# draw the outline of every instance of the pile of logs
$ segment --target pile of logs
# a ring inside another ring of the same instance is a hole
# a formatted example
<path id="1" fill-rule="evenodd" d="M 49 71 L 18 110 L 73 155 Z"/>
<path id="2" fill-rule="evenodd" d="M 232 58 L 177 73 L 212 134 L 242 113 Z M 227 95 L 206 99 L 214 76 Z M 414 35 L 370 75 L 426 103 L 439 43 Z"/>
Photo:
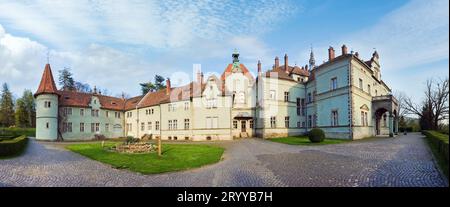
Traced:
<path id="1" fill-rule="evenodd" d="M 157 146 L 153 144 L 145 142 L 138 142 L 134 143 L 128 144 L 123 144 L 119 145 L 116 147 L 116 151 L 122 153 L 147 153 L 158 150 L 157 149 Z"/>

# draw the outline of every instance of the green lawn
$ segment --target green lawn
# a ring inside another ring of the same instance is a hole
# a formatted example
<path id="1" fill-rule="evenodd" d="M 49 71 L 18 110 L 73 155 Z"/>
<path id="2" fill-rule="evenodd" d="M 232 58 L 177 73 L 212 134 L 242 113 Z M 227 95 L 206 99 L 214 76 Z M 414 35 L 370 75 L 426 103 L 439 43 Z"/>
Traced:
<path id="1" fill-rule="evenodd" d="M 293 145 L 309 145 L 311 146 L 316 145 L 320 145 L 337 144 L 344 143 L 348 142 L 348 140 L 334 139 L 326 139 L 322 142 L 318 143 L 312 143 L 307 136 L 299 136 L 297 137 L 291 137 L 275 138 L 267 139 L 270 141 L 286 144 Z"/>
<path id="2" fill-rule="evenodd" d="M 214 146 L 193 144 L 162 144 L 162 157 L 160 157 L 154 152 L 146 154 L 125 154 L 114 152 L 110 152 L 106 150 L 102 149 L 100 141 L 95 143 L 88 143 L 68 145 L 66 148 L 72 151 L 101 162 L 111 165 L 116 168 L 123 168 L 144 174 L 153 174 L 166 172 L 177 171 L 201 167 L 201 166 L 218 162 L 220 160 L 224 150 L 223 148 Z M 104 145 L 107 146 L 112 146 L 118 142 L 109 142 Z"/>

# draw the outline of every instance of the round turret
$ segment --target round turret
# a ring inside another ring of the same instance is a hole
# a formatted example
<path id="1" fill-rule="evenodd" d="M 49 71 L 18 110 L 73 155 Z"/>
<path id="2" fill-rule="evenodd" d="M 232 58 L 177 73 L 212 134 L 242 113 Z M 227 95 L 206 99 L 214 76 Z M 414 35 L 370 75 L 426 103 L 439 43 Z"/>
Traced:
<path id="1" fill-rule="evenodd" d="M 59 96 L 57 90 L 52 74 L 51 69 L 49 64 L 46 65 L 38 90 L 34 95 L 36 99 L 36 140 L 48 140 L 53 141 L 57 140 L 58 136 L 58 100 Z"/>

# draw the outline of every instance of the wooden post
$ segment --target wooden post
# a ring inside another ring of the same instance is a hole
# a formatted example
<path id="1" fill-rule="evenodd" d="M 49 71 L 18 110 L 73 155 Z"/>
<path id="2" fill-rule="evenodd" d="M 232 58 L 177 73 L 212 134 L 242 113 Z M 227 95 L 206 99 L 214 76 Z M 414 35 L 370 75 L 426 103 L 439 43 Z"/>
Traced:
<path id="1" fill-rule="evenodd" d="M 158 156 L 161 156 L 161 135 L 158 139 Z"/>

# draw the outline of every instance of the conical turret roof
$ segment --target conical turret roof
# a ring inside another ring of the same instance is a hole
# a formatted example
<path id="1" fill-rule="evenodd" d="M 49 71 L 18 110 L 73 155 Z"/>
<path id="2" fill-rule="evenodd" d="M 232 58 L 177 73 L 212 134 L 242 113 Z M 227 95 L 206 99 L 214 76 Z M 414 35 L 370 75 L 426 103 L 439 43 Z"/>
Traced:
<path id="1" fill-rule="evenodd" d="M 58 96 L 56 85 L 54 81 L 51 69 L 50 64 L 47 63 L 45 66 L 44 72 L 41 79 L 39 86 L 35 94 L 34 95 L 35 97 L 41 94 L 57 94 Z"/>

